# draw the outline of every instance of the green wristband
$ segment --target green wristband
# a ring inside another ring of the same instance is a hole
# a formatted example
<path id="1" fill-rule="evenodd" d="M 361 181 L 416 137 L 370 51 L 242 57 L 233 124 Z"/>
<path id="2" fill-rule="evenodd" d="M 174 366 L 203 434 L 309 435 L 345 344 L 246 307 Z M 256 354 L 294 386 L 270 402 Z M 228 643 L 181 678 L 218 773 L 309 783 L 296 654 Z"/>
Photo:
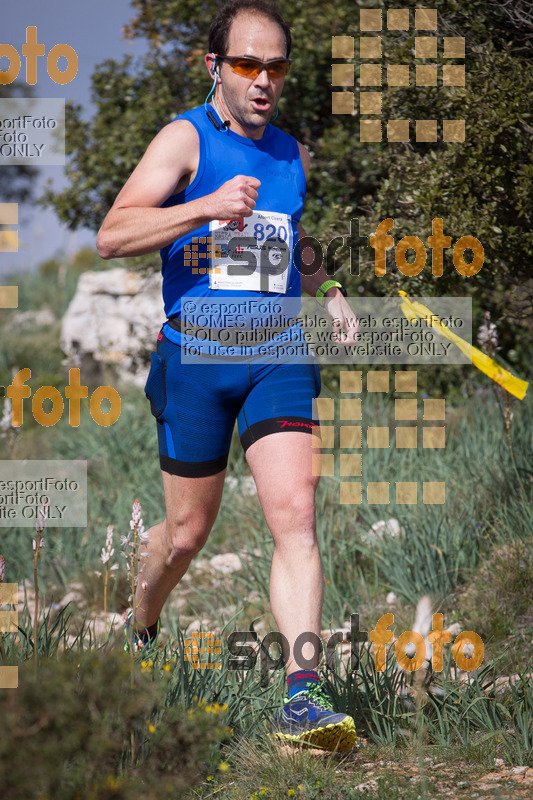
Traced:
<path id="1" fill-rule="evenodd" d="M 316 293 L 316 297 L 321 305 L 324 305 L 325 300 L 325 296 L 328 290 L 332 288 L 339 288 L 343 295 L 346 296 L 346 291 L 342 284 L 334 280 L 327 280 L 318 288 Z"/>

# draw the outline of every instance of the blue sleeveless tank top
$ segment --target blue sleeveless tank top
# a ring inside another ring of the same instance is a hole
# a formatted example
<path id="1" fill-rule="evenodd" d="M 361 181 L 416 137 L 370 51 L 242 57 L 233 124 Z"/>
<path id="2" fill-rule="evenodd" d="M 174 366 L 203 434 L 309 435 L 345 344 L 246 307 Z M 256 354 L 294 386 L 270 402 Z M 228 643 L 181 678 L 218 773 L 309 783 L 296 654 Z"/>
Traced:
<path id="1" fill-rule="evenodd" d="M 199 137 L 199 161 L 197 173 L 192 183 L 182 191 L 168 198 L 161 207 L 169 207 L 208 195 L 216 190 L 224 183 L 239 174 L 253 176 L 261 181 L 256 202 L 256 210 L 286 214 L 292 231 L 292 244 L 285 293 L 210 288 L 209 270 L 214 251 L 209 243 L 210 225 L 206 224 L 182 237 L 161 250 L 164 306 L 167 317 L 187 313 L 187 297 L 211 299 L 216 302 L 226 296 L 274 301 L 278 298 L 296 298 L 289 301 L 292 313 L 300 307 L 296 300 L 301 295 L 300 266 L 297 225 L 302 213 L 306 189 L 306 182 L 297 142 L 292 136 L 268 124 L 260 141 L 238 135 L 230 130 L 217 130 L 207 116 L 204 105 L 179 115 L 176 119 L 185 119 L 194 125 Z M 208 109 L 219 119 L 211 105 Z"/>

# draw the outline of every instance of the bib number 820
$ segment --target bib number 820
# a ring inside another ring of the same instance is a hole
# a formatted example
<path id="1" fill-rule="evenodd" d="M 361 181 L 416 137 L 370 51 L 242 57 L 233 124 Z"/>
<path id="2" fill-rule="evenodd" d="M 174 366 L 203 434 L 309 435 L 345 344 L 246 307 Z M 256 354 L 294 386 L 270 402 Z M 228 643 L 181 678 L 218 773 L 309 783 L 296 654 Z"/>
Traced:
<path id="1" fill-rule="evenodd" d="M 287 229 L 281 225 L 276 230 L 276 226 L 272 224 L 263 225 L 263 223 L 257 222 L 254 227 L 254 237 L 259 242 L 272 239 L 277 233 L 277 238 L 287 243 L 288 235 Z"/>

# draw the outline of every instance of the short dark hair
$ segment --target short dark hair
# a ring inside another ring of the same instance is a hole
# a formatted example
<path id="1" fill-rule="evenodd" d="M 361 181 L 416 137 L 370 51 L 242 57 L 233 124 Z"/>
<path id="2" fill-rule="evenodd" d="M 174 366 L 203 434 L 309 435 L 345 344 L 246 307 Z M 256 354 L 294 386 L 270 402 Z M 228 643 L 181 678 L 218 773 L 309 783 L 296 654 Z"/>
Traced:
<path id="1" fill-rule="evenodd" d="M 289 58 L 292 42 L 290 29 L 275 4 L 266 0 L 228 0 L 221 8 L 211 23 L 208 34 L 208 43 L 209 51 L 217 54 L 226 55 L 228 49 L 230 28 L 237 15 L 243 12 L 253 13 L 267 18 L 280 26 L 286 39 L 286 57 Z"/>

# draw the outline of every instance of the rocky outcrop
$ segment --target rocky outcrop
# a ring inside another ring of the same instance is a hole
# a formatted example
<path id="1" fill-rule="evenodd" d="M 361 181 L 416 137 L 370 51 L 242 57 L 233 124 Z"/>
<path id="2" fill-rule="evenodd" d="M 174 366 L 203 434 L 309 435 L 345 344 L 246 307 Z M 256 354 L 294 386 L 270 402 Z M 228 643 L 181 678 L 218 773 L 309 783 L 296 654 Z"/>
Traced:
<path id="1" fill-rule="evenodd" d="M 83 377 L 84 369 L 113 365 L 119 378 L 144 388 L 149 362 L 149 352 L 154 349 L 158 332 L 165 318 L 161 293 L 162 278 L 159 272 L 148 276 L 132 270 L 118 268 L 106 271 L 83 273 L 80 277 L 76 293 L 62 321 L 61 346 L 66 354 L 69 367 L 80 367 Z"/>

